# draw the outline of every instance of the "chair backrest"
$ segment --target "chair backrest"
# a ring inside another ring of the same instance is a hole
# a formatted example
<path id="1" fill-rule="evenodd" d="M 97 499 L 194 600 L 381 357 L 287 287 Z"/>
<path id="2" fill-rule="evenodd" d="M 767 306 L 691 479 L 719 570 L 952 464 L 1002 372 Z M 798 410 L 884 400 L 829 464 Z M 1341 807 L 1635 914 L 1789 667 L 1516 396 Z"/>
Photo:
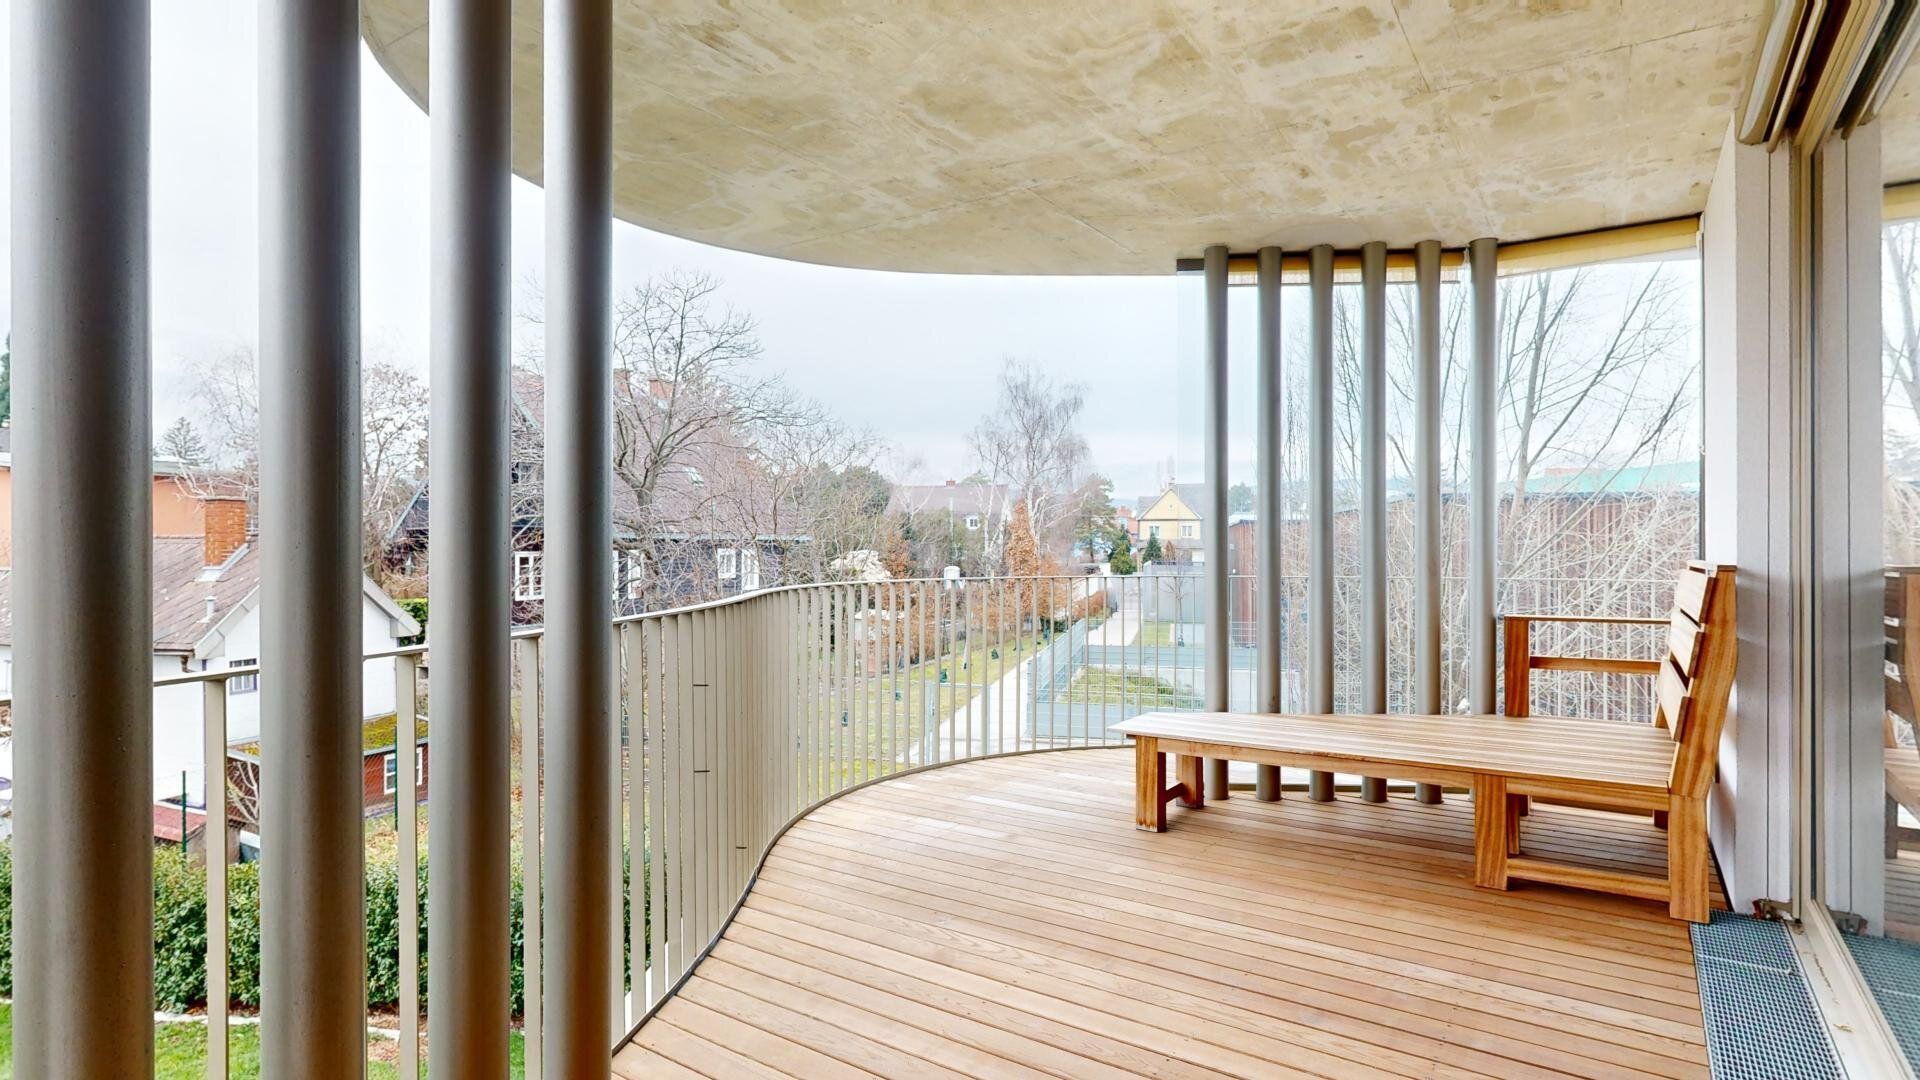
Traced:
<path id="1" fill-rule="evenodd" d="M 1885 571 L 1884 627 L 1886 656 L 1884 671 L 1886 709 L 1883 720 L 1885 747 L 1899 746 L 1895 719 L 1920 730 L 1916 715 L 1915 688 L 1920 682 L 1920 627 L 1913 621 L 1920 618 L 1920 566 L 1888 566 Z"/>
<path id="2" fill-rule="evenodd" d="M 1674 606 L 1669 623 L 1668 648 L 1656 677 L 1657 723 L 1665 727 L 1677 745 L 1669 786 L 1676 795 L 1703 796 L 1711 783 L 1737 660 L 1738 645 L 1735 618 L 1735 574 L 1732 566 L 1691 561 L 1677 581 Z"/>

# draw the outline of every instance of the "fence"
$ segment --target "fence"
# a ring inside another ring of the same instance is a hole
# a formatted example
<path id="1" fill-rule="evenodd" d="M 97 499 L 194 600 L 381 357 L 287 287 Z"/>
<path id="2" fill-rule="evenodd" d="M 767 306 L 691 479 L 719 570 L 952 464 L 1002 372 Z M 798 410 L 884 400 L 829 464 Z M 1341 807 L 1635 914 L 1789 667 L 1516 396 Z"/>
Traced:
<path id="1" fill-rule="evenodd" d="M 1199 575 L 887 581 L 790 586 L 616 621 L 618 724 L 614 865 L 631 858 L 632 873 L 615 875 L 616 984 L 606 988 L 613 1029 L 624 1034 L 668 996 L 715 940 L 779 832 L 814 805 L 864 783 L 920 767 L 1034 750 L 1118 744 L 1109 725 L 1145 711 L 1201 708 L 1205 627 Z M 515 632 L 518 846 L 524 865 L 525 1057 L 529 1078 L 540 1075 L 543 633 L 530 628 Z M 409 1076 L 419 1056 L 419 925 L 417 804 L 402 797 L 394 810 L 399 862 L 399 1070 Z M 1644 720 L 1651 715 L 1650 690 L 1599 677 L 1537 673 L 1533 711 Z M 157 679 L 156 693 L 197 687 L 203 698 L 202 760 L 226 761 L 228 686 L 261 675 L 254 666 Z M 1641 628 L 1540 625 L 1540 652 L 1652 656 L 1659 643 Z M 223 1031 L 228 1017 L 226 879 L 208 874 L 207 979 L 210 1031 Z M 1282 680 L 1285 707 L 1299 707 L 1307 630 L 1304 577 L 1283 577 Z M 1233 708 L 1251 707 L 1255 662 L 1245 580 L 1233 576 L 1229 699 Z M 1570 611 L 1595 591 L 1589 581 L 1542 579 L 1503 582 L 1503 610 Z M 397 732 L 413 729 L 427 670 L 427 647 L 417 645 L 367 656 L 394 667 Z M 204 790 L 205 851 L 224 852 L 240 801 L 257 799 L 258 790 L 215 783 Z M 1608 582 L 1617 615 L 1661 614 L 1672 600 L 1670 582 Z M 1349 679 L 1359 646 L 1342 619 L 1337 636 L 1336 683 Z M 415 790 L 415 755 L 395 754 L 396 790 Z M 212 1039 L 208 1076 L 226 1076 L 225 1041 Z M 1464 665 L 1464 634 L 1449 620 L 1451 668 Z M 1396 709 L 1406 655 L 1396 637 L 1393 667 Z M 1340 599 L 1359 586 L 1350 577 L 1338 582 Z"/>

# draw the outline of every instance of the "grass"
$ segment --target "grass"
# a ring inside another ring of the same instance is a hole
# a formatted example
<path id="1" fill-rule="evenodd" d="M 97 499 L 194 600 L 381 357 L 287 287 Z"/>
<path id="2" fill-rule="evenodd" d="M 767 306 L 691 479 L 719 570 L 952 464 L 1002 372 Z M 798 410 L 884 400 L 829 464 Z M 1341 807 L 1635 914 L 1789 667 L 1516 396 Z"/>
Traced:
<path id="1" fill-rule="evenodd" d="M 189 1020 L 156 1024 L 154 1080 L 199 1080 L 206 1075 L 206 1024 Z M 234 1078 L 260 1077 L 260 1030 L 257 1024 L 236 1025 L 229 1029 L 229 1073 Z M 385 1037 L 369 1036 L 368 1080 L 399 1080 L 393 1060 L 398 1045 Z M 11 1004 L 0 1004 L 0 1080 L 13 1079 Z M 521 1032 L 510 1032 L 510 1076 L 524 1076 L 524 1044 Z"/>
<path id="2" fill-rule="evenodd" d="M 1095 704 L 1137 705 L 1146 709 L 1198 709 L 1202 703 L 1200 698 L 1164 680 L 1145 675 L 1126 674 L 1105 669 L 1092 669 L 1081 672 L 1073 681 L 1070 692 L 1075 699 Z"/>
<path id="3" fill-rule="evenodd" d="M 1174 645 L 1174 623 L 1161 621 L 1143 623 L 1139 635 L 1139 643 L 1147 647 L 1170 647 Z"/>

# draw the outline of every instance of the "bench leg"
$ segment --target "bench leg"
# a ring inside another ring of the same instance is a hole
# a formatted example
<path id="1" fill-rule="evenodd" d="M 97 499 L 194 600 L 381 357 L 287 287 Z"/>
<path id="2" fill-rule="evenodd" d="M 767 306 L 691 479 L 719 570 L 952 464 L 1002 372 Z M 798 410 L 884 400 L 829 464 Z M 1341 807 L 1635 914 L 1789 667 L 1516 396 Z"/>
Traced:
<path id="1" fill-rule="evenodd" d="M 1158 739 L 1138 736 L 1135 740 L 1136 758 L 1136 827 L 1144 831 L 1162 832 L 1166 829 L 1165 770 L 1165 756 L 1158 746 Z"/>
<path id="2" fill-rule="evenodd" d="M 1508 805 L 1507 836 L 1506 852 L 1510 857 L 1521 854 L 1521 833 L 1522 817 L 1528 813 L 1529 796 L 1509 794 L 1507 797 Z"/>
<path id="3" fill-rule="evenodd" d="M 1484 887 L 1505 890 L 1508 886 L 1507 861 L 1511 836 L 1514 830 L 1512 807 L 1504 779 L 1499 777 L 1475 776 L 1472 791 L 1475 820 L 1475 884 Z"/>
<path id="4" fill-rule="evenodd" d="M 1475 884 L 1482 887 L 1505 890 L 1508 886 L 1507 862 L 1510 827 L 1510 805 L 1504 777 L 1475 776 L 1473 780 L 1473 798 L 1475 825 Z"/>
<path id="5" fill-rule="evenodd" d="M 1202 808 L 1205 802 L 1204 771 L 1204 759 L 1196 756 L 1176 755 L 1177 781 L 1181 788 L 1180 802 L 1185 808 Z"/>
<path id="6" fill-rule="evenodd" d="M 1705 798 L 1671 798 L 1668 814 L 1668 883 L 1670 899 L 1670 913 L 1673 918 L 1699 923 L 1709 921 L 1708 844 Z"/>

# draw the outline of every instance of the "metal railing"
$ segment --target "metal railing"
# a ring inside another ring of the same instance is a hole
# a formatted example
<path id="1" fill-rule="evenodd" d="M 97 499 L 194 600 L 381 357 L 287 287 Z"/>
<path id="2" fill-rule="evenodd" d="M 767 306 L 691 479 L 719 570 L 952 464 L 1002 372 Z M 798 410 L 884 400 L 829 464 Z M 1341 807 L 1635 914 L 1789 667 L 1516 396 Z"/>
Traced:
<path id="1" fill-rule="evenodd" d="M 1195 573 L 1115 577 L 925 579 L 795 585 L 616 620 L 615 841 L 607 856 L 616 865 L 612 936 L 619 954 L 606 1006 L 622 1039 L 673 992 L 717 939 L 780 832 L 817 804 L 866 783 L 918 768 L 1038 750 L 1122 744 L 1109 726 L 1143 712 L 1201 708 L 1204 659 L 1201 578 Z M 401 751 L 399 733 L 415 730 L 430 657 L 424 644 L 366 654 L 365 663 L 393 663 L 399 955 L 398 1070 L 412 1076 L 420 1055 L 418 811 L 415 755 Z M 543 632 L 534 626 L 515 631 L 518 843 L 522 860 L 525 1075 L 540 1076 Z M 157 678 L 154 689 L 201 688 L 203 762 L 229 762 L 229 684 L 262 675 L 258 666 L 246 666 Z M 225 1031 L 229 1020 L 227 873 L 222 859 L 207 878 L 207 1018 L 211 1032 Z M 1242 610 L 1243 576 L 1232 575 L 1229 664 L 1232 707 L 1250 708 L 1255 664 L 1251 610 Z M 225 767 L 203 771 L 206 852 L 227 851 L 237 793 L 205 778 L 233 776 Z M 1628 720 L 1639 696 L 1616 700 L 1607 687 L 1548 687 L 1535 704 L 1586 706 L 1581 714 Z M 1282 634 L 1283 696 L 1296 708 L 1305 633 Z M 1547 600 L 1573 585 L 1511 581 L 1502 591 L 1510 599 Z M 208 1077 L 227 1076 L 227 1041 L 210 1037 Z M 1651 608 L 1671 585 L 1650 581 L 1626 586 Z M 1636 650 L 1616 629 L 1608 640 L 1554 643 Z M 1305 579 L 1285 578 L 1288 594 L 1305 602 Z"/>

